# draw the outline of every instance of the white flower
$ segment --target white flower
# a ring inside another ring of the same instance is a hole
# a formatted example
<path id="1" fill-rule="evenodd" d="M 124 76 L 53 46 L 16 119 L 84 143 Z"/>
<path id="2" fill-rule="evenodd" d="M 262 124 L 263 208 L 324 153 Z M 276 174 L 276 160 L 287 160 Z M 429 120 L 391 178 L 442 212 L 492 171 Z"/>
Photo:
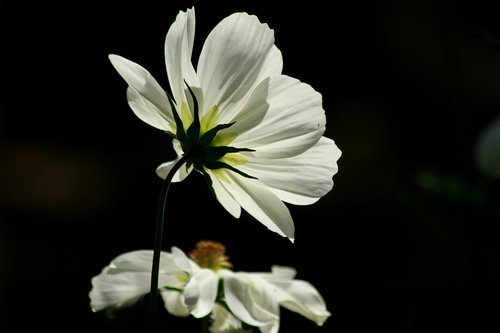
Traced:
<path id="1" fill-rule="evenodd" d="M 259 273 L 233 272 L 226 270 L 222 270 L 225 299 L 228 306 L 234 314 L 244 322 L 253 326 L 259 327 L 262 333 L 278 332 L 280 319 L 279 306 L 282 306 L 292 311 L 296 312 L 313 321 L 321 327 L 331 314 L 326 309 L 325 302 L 317 290 L 309 282 L 294 279 L 295 275 L 295 269 L 288 267 L 273 266 L 271 273 Z"/>
<path id="2" fill-rule="evenodd" d="M 211 312 L 216 295 L 217 287 L 216 275 L 212 270 L 200 267 L 186 256 L 180 249 L 172 246 L 172 252 L 161 252 L 160 257 L 159 282 L 160 292 L 167 310 L 172 314 L 178 316 L 187 316 L 191 314 L 197 317 L 203 317 Z M 94 312 L 105 310 L 108 314 L 112 315 L 114 311 L 126 306 L 130 306 L 139 300 L 150 291 L 151 271 L 151 266 L 153 251 L 147 250 L 139 250 L 125 253 L 117 257 L 96 276 L 91 279 L 92 288 L 89 294 L 91 308 Z M 191 302 L 189 310 L 185 302 L 182 290 L 196 296 L 196 302 Z M 191 286 L 187 285 L 192 280 Z"/>
<path id="3" fill-rule="evenodd" d="M 172 181 L 182 181 L 193 169 L 203 174 L 218 200 L 229 213 L 238 219 L 242 208 L 271 230 L 294 241 L 294 223 L 285 202 L 298 205 L 312 204 L 331 190 L 341 152 L 332 140 L 324 137 L 326 119 L 322 104 L 322 96 L 310 86 L 281 73 L 283 64 L 281 53 L 274 43 L 274 34 L 267 24 L 260 23 L 257 17 L 243 13 L 235 13 L 222 20 L 207 37 L 200 53 L 196 71 L 191 61 L 195 30 L 195 10 L 190 9 L 185 12 L 181 11 L 167 33 L 165 44 L 165 56 L 168 79 L 172 94 L 171 98 L 145 68 L 116 54 L 108 56 L 115 68 L 128 84 L 127 96 L 130 107 L 139 118 L 148 124 L 169 133 L 173 138 L 173 146 L 178 155 L 176 160 L 161 164 L 156 171 L 163 179 L 182 155 L 187 155 L 186 168 L 180 168 Z"/>
<path id="4" fill-rule="evenodd" d="M 280 322 L 280 306 L 300 314 L 321 326 L 331 314 L 327 311 L 325 302 L 319 293 L 309 282 L 295 279 L 295 270 L 289 267 L 273 266 L 271 272 L 256 273 L 252 272 L 234 272 L 218 265 L 213 267 L 200 267 L 196 261 L 201 257 L 195 254 L 192 261 L 179 249 L 173 246 L 172 253 L 162 252 L 160 265 L 159 288 L 167 310 L 172 314 L 178 316 L 186 316 L 190 314 L 199 319 L 211 314 L 211 324 L 210 331 L 214 333 L 245 332 L 242 322 L 253 327 L 258 327 L 262 333 L 278 333 Z M 113 310 L 132 304 L 149 292 L 149 280 L 151 276 L 151 258 L 154 252 L 142 250 L 126 253 L 116 258 L 98 275 L 92 279 L 92 289 L 90 293 L 91 307 L 94 311 Z M 205 251 L 204 255 L 211 255 L 210 251 Z M 219 290 L 221 284 L 223 289 Z"/>

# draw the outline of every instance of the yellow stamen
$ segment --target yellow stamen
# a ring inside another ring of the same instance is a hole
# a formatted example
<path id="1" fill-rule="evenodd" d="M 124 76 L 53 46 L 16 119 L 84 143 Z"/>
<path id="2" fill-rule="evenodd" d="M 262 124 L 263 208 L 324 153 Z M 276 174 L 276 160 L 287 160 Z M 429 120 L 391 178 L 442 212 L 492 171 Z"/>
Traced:
<path id="1" fill-rule="evenodd" d="M 189 252 L 189 257 L 194 261 L 201 267 L 208 268 L 215 270 L 222 268 L 232 268 L 232 264 L 228 261 L 229 257 L 225 255 L 225 246 L 218 242 L 202 240 L 195 244 L 195 249 Z"/>

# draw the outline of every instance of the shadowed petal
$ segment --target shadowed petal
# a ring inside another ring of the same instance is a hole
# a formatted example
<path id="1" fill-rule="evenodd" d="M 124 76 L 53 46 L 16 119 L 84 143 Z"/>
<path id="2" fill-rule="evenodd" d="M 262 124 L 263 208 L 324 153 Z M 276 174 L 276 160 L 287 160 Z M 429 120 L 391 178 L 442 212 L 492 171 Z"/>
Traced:
<path id="1" fill-rule="evenodd" d="M 266 285 L 259 278 L 253 277 L 248 274 L 241 272 L 237 273 L 227 272 L 224 277 L 223 282 L 226 302 L 231 311 L 241 320 L 247 324 L 261 328 L 266 328 L 264 332 L 276 332 L 279 325 L 279 305 L 276 301 Z"/>
<path id="2" fill-rule="evenodd" d="M 211 269 L 201 269 L 194 273 L 184 290 L 185 303 L 194 317 L 199 318 L 206 316 L 212 311 L 217 296 L 218 278 L 216 274 Z"/>
<path id="3" fill-rule="evenodd" d="M 182 293 L 178 291 L 168 290 L 161 290 L 160 294 L 164 302 L 164 305 L 168 312 L 176 316 L 184 317 L 188 317 L 190 314 L 188 309 L 184 301 L 184 297 Z"/>
<path id="4" fill-rule="evenodd" d="M 177 154 L 177 158 L 174 160 L 162 163 L 156 169 L 157 175 L 163 179 L 165 179 L 172 168 L 180 159 L 183 152 L 180 143 L 177 139 L 173 139 L 172 145 L 174 149 Z M 178 182 L 184 180 L 191 172 L 193 168 L 192 167 L 188 168 L 185 164 L 177 171 L 172 180 L 172 182 Z"/>

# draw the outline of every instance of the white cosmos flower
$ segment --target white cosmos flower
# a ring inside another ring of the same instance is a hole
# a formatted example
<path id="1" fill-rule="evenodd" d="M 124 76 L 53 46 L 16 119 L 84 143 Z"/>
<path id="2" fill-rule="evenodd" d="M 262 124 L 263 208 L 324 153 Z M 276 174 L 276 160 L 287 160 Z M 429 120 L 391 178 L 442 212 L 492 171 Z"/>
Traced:
<path id="1" fill-rule="evenodd" d="M 212 270 L 200 267 L 186 256 L 180 249 L 172 246 L 172 253 L 161 251 L 160 258 L 159 280 L 160 292 L 166 308 L 171 314 L 182 317 L 192 314 L 197 317 L 202 317 L 208 314 L 212 310 L 216 295 L 217 287 L 216 275 Z M 139 250 L 125 253 L 117 257 L 96 276 L 91 279 L 92 288 L 89 294 L 91 309 L 95 312 L 105 310 L 108 314 L 112 315 L 114 311 L 133 304 L 150 292 L 151 266 L 153 251 L 147 250 Z M 182 290 L 196 296 L 196 301 L 190 303 L 190 309 L 186 306 Z M 187 286 L 191 280 L 191 286 Z"/>
<path id="2" fill-rule="evenodd" d="M 258 328 L 263 333 L 275 333 L 279 331 L 281 306 L 304 316 L 321 326 L 331 314 L 326 308 L 326 304 L 317 290 L 307 281 L 295 279 L 296 271 L 291 267 L 273 266 L 271 272 L 233 272 L 216 257 L 223 258 L 222 262 L 227 262 L 223 252 L 212 243 L 197 253 L 191 252 L 189 258 L 178 248 L 172 247 L 172 253 L 162 252 L 161 256 L 159 280 L 159 289 L 166 308 L 172 314 L 178 316 L 186 316 L 190 314 L 197 318 L 201 318 L 210 314 L 211 322 L 210 332 L 215 333 L 246 332 L 242 323 Z M 151 259 L 154 251 L 141 250 L 126 253 L 117 257 L 98 275 L 92 279 L 92 289 L 90 293 L 91 307 L 94 311 L 113 310 L 132 304 L 149 292 L 149 280 L 151 276 Z M 223 290 L 218 289 L 222 284 Z"/>
<path id="3" fill-rule="evenodd" d="M 157 169 L 157 174 L 164 179 L 180 156 L 187 155 L 186 167 L 179 170 L 172 181 L 182 181 L 193 169 L 203 174 L 218 200 L 231 215 L 238 218 L 242 208 L 271 230 L 294 241 L 294 223 L 285 202 L 298 205 L 312 204 L 331 190 L 341 152 L 332 140 L 323 136 L 326 120 L 322 104 L 322 96 L 309 85 L 281 73 L 283 64 L 281 53 L 274 43 L 274 31 L 255 16 L 244 13 L 235 13 L 222 20 L 206 38 L 195 70 L 191 61 L 195 31 L 195 12 L 194 8 L 180 11 L 166 36 L 165 55 L 167 74 L 172 96 L 170 97 L 148 71 L 139 65 L 118 55 L 109 56 L 114 67 L 128 84 L 127 96 L 130 107 L 139 118 L 151 126 L 167 132 L 173 137 L 173 146 L 178 155 L 176 160 L 161 164 Z"/>

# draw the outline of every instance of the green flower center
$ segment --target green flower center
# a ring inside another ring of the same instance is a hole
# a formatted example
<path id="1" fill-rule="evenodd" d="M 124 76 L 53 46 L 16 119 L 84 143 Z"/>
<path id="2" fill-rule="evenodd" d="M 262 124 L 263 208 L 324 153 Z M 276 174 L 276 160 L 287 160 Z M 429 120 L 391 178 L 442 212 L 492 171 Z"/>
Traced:
<path id="1" fill-rule="evenodd" d="M 192 117 L 187 103 L 183 102 L 181 106 L 181 115 L 179 116 L 172 100 L 171 103 L 176 124 L 176 132 L 174 136 L 180 143 L 183 151 L 187 158 L 187 168 L 193 166 L 194 169 L 204 175 L 206 180 L 211 184 L 210 177 L 206 174 L 206 169 L 215 170 L 225 168 L 249 178 L 255 178 L 235 168 L 232 164 L 240 164 L 247 160 L 242 158 L 240 152 L 250 152 L 254 149 L 232 147 L 234 146 L 225 145 L 234 139 L 235 134 L 228 133 L 217 135 L 220 131 L 230 127 L 235 123 L 221 124 L 217 124 L 218 112 L 217 106 L 213 106 L 200 120 L 199 111 L 199 107 L 195 95 L 189 86 L 187 86 L 193 102 L 193 115 Z M 183 128 L 185 123 L 190 124 L 187 129 Z M 228 154 L 237 156 L 228 156 Z"/>

